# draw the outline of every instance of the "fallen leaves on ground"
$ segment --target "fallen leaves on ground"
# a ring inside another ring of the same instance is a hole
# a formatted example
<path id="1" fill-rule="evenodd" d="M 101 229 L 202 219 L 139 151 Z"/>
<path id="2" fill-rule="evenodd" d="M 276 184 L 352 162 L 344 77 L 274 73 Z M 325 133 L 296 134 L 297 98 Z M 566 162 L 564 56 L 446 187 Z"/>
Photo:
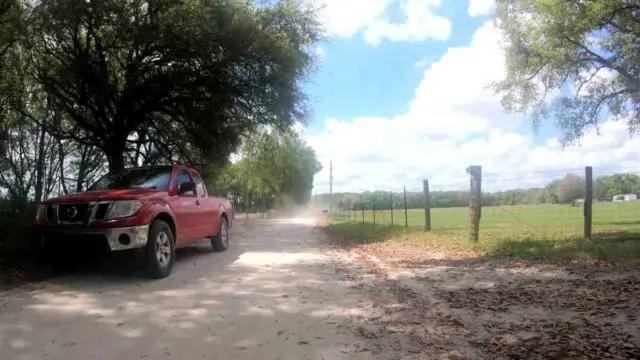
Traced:
<path id="1" fill-rule="evenodd" d="M 377 278 L 363 287 L 362 283 L 358 287 L 363 291 L 368 291 L 370 301 L 364 302 L 361 306 L 363 315 L 355 316 L 355 332 L 381 349 L 391 347 L 396 349 L 398 358 L 409 359 L 467 359 L 474 358 L 475 351 L 466 340 L 469 332 L 459 320 L 449 315 L 442 313 L 432 306 L 429 300 L 419 294 L 395 281 L 381 277 Z M 354 279 L 353 274 L 343 274 L 346 278 Z M 370 271 L 381 272 L 370 267 Z"/>
<path id="2" fill-rule="evenodd" d="M 378 319 L 374 318 L 368 322 L 384 330 L 379 336 L 404 336 L 402 343 L 412 348 L 421 347 L 422 356 L 448 358 L 535 359 L 640 359 L 640 268 L 634 263 L 620 264 L 582 261 L 564 265 L 520 263 L 492 259 L 466 251 L 441 253 L 413 244 L 409 241 L 390 241 L 363 243 L 329 232 L 334 244 L 359 255 L 362 262 L 384 277 L 391 271 L 416 273 L 414 277 L 426 291 L 420 294 L 409 290 L 397 283 L 381 282 L 402 306 L 391 307 L 387 304 L 378 304 L 388 313 Z M 542 276 L 543 271 L 563 273 L 563 276 Z M 363 337 L 371 336 L 372 330 L 364 329 Z"/>

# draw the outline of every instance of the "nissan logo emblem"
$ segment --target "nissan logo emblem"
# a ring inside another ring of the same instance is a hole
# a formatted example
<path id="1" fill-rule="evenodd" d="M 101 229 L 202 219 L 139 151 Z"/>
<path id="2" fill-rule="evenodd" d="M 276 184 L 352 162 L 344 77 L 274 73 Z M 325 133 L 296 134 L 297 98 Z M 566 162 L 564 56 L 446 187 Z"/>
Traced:
<path id="1" fill-rule="evenodd" d="M 78 213 L 78 211 L 76 207 L 72 206 L 66 210 L 66 213 L 69 219 L 73 219 Z"/>

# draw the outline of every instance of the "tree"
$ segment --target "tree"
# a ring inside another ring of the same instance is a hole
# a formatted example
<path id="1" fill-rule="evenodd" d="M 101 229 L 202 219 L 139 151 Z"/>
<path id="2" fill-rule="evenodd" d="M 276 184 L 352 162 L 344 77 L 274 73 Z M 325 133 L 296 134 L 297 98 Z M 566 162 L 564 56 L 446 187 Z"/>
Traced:
<path id="1" fill-rule="evenodd" d="M 314 150 L 306 144 L 297 133 L 290 131 L 279 131 L 275 129 L 262 128 L 245 137 L 241 149 L 242 159 L 236 163 L 228 166 L 224 171 L 210 167 L 203 172 L 208 185 L 218 194 L 230 197 L 238 207 L 246 211 L 251 210 L 265 210 L 271 208 L 287 208 L 291 206 L 307 204 L 311 197 L 314 176 L 321 168 Z"/>
<path id="2" fill-rule="evenodd" d="M 502 102 L 507 110 L 532 114 L 536 126 L 542 119 L 553 118 L 564 133 L 565 144 L 577 141 L 587 129 L 596 127 L 606 113 L 628 122 L 630 131 L 636 131 L 640 122 L 640 53 L 638 47 L 640 32 L 640 3 L 633 0 L 600 0 L 578 1 L 554 0 L 498 0 L 497 24 L 504 34 L 506 55 L 507 74 L 504 80 L 495 84 L 495 90 L 502 95 Z"/>
<path id="3" fill-rule="evenodd" d="M 596 198 L 600 200 L 611 200 L 614 196 L 624 194 L 640 194 L 640 176 L 633 174 L 613 174 L 598 177 L 594 181 L 594 189 Z"/>
<path id="4" fill-rule="evenodd" d="M 15 82 L 12 76 L 11 66 L 15 65 L 16 57 L 15 44 L 22 31 L 23 19 L 23 5 L 17 0 L 0 0 L 0 41 L 0 157 L 5 153 L 8 145 L 9 137 L 7 122 L 6 118 L 14 98 Z"/>
<path id="5" fill-rule="evenodd" d="M 585 179 L 577 175 L 572 174 L 568 174 L 557 184 L 556 191 L 557 198 L 560 203 L 572 203 L 577 199 L 584 198 L 585 194 Z"/>
<path id="6" fill-rule="evenodd" d="M 227 157 L 240 143 L 240 137 L 263 123 L 286 129 L 295 121 L 304 121 L 308 112 L 300 83 L 311 69 L 312 59 L 310 47 L 320 39 L 321 29 L 314 9 L 288 0 L 277 1 L 275 5 L 257 7 L 249 0 L 174 1 L 170 0 L 110 0 L 92 1 L 58 0 L 41 2 L 36 8 L 28 38 L 35 75 L 52 107 L 63 111 L 72 121 L 61 126 L 50 126 L 46 129 L 60 139 L 71 139 L 80 144 L 101 149 L 106 156 L 110 170 L 120 170 L 127 161 L 126 153 L 134 153 L 143 144 L 148 146 L 155 162 L 184 161 L 196 164 L 206 162 L 224 163 Z"/>

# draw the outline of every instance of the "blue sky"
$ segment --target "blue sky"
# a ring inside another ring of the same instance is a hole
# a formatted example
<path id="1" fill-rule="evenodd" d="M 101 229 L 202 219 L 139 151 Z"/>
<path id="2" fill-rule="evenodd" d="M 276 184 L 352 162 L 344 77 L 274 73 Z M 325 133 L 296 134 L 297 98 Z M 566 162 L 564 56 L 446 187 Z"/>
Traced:
<path id="1" fill-rule="evenodd" d="M 372 46 L 364 42 L 361 35 L 357 34 L 348 38 L 340 37 L 330 38 L 326 44 L 320 45 L 324 55 L 318 71 L 308 89 L 313 100 L 316 120 L 331 117 L 353 117 L 365 115 L 378 116 L 391 116 L 407 110 L 409 101 L 421 79 L 424 68 L 428 63 L 437 61 L 447 50 L 450 46 L 463 46 L 469 43 L 475 29 L 481 25 L 488 16 L 470 18 L 466 10 L 465 1 L 454 1 L 444 5 L 437 13 L 451 14 L 451 21 L 463 25 L 452 28 L 451 36 L 447 41 L 399 42 L 384 42 L 377 46 Z M 391 2 L 389 12 L 397 12 L 397 3 Z"/>
<path id="2" fill-rule="evenodd" d="M 549 123 L 533 134 L 529 119 L 504 112 L 497 97 L 486 88 L 486 84 L 504 77 L 504 55 L 500 44 L 502 37 L 491 20 L 495 0 L 325 0 L 323 19 L 331 38 L 318 47 L 319 67 L 306 88 L 315 113 L 304 132 L 307 142 L 314 147 L 324 167 L 314 181 L 314 193 L 328 192 L 328 161 L 334 161 L 334 191 L 398 190 L 405 186 L 418 189 L 424 178 L 430 179 L 435 188 L 463 188 L 469 185 L 464 169 L 471 164 L 482 164 L 486 173 L 496 173 L 487 178 L 486 187 L 500 188 L 538 185 L 539 179 L 562 175 L 562 170 L 605 164 L 607 160 L 600 154 L 603 148 L 618 147 L 620 165 L 638 158 L 622 124 L 606 122 L 603 126 L 604 136 L 588 133 L 580 148 L 563 149 L 558 139 L 560 133 Z M 524 177 L 526 180 L 504 180 Z"/>

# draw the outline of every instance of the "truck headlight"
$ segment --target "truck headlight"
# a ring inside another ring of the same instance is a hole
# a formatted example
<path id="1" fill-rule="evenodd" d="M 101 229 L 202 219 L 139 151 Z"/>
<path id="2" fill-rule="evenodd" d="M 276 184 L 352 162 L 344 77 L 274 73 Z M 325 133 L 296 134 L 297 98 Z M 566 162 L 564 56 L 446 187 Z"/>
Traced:
<path id="1" fill-rule="evenodd" d="M 142 202 L 135 200 L 124 200 L 122 201 L 114 201 L 111 206 L 108 214 L 106 219 L 113 219 L 126 217 L 134 215 L 142 206 Z"/>
<path id="2" fill-rule="evenodd" d="M 46 221 L 47 219 L 47 207 L 49 206 L 45 205 L 41 204 L 42 205 L 39 205 L 36 216 L 36 220 L 41 221 Z"/>

